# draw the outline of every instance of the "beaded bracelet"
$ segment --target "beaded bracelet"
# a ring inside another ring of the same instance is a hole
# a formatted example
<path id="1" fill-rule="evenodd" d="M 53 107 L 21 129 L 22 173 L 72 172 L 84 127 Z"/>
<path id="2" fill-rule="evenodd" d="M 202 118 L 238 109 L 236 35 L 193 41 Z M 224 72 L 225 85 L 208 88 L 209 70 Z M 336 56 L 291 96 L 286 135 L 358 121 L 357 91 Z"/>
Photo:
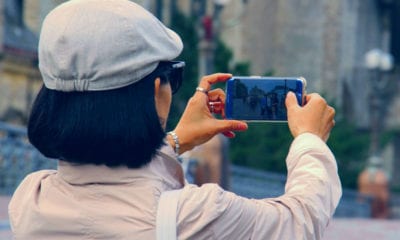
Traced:
<path id="1" fill-rule="evenodd" d="M 171 131 L 166 134 L 171 135 L 173 140 L 175 144 L 175 150 L 174 148 L 175 153 L 179 155 L 179 151 L 180 147 L 179 143 L 179 139 L 177 135 L 174 131 Z"/>

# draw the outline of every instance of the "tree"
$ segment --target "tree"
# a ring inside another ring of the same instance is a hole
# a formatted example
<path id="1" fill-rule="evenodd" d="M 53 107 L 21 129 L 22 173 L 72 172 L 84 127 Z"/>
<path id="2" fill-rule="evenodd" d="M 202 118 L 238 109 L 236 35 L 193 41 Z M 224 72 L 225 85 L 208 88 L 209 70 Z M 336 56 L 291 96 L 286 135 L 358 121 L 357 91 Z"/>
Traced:
<path id="1" fill-rule="evenodd" d="M 171 18 L 171 28 L 180 35 L 184 45 L 184 49 L 178 59 L 185 61 L 186 65 L 184 71 L 184 79 L 180 90 L 174 95 L 167 127 L 171 129 L 176 125 L 179 119 L 185 108 L 186 104 L 188 100 L 193 94 L 198 82 L 198 44 L 199 40 L 195 25 L 195 19 L 184 15 L 177 9 L 173 11 L 173 15 Z"/>

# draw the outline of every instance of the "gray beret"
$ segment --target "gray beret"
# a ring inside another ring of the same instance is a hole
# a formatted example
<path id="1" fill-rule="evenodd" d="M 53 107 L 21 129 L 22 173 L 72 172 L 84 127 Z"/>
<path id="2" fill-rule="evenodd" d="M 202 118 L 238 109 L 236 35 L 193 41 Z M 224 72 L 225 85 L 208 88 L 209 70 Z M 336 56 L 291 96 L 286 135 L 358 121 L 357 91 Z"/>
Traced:
<path id="1" fill-rule="evenodd" d="M 120 88 L 137 82 L 152 72 L 157 66 L 160 61 L 166 61 L 174 59 L 181 53 L 183 46 L 181 39 L 177 34 L 163 25 L 159 20 L 146 10 L 133 2 L 126 0 L 72 0 L 60 5 L 48 14 L 43 22 L 39 44 L 39 66 L 46 88 L 62 91 L 96 91 Z"/>

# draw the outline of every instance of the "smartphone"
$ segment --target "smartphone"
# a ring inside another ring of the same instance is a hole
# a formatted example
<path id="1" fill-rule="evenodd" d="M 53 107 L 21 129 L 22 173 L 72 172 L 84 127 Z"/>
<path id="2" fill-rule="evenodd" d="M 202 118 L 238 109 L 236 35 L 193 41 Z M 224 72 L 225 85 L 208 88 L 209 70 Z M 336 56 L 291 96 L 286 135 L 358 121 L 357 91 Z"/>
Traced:
<path id="1" fill-rule="evenodd" d="M 286 94 L 290 91 L 294 92 L 297 98 L 299 105 L 303 105 L 305 102 L 306 90 L 306 79 L 302 77 L 258 77 L 234 76 L 226 82 L 226 91 L 225 114 L 227 119 L 233 119 L 247 121 L 286 122 L 287 120 L 287 112 L 285 102 Z"/>

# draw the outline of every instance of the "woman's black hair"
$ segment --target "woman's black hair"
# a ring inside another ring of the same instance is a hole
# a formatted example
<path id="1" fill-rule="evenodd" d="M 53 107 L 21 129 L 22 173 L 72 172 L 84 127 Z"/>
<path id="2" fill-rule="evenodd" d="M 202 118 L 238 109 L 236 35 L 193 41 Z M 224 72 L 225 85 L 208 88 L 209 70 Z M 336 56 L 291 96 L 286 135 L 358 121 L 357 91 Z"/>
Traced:
<path id="1" fill-rule="evenodd" d="M 130 168 L 138 168 L 150 162 L 153 156 L 163 143 L 165 132 L 160 123 L 155 106 L 154 85 L 155 78 L 160 76 L 162 84 L 168 81 L 163 77 L 165 68 L 161 63 L 156 70 L 138 82 L 122 88 L 104 91 L 76 92 L 62 92 L 49 89 L 43 86 L 37 96 L 32 109 L 28 124 L 28 137 L 30 141 L 41 153 L 47 157 L 76 163 L 104 165 L 111 167 L 120 166 L 126 166 Z"/>

